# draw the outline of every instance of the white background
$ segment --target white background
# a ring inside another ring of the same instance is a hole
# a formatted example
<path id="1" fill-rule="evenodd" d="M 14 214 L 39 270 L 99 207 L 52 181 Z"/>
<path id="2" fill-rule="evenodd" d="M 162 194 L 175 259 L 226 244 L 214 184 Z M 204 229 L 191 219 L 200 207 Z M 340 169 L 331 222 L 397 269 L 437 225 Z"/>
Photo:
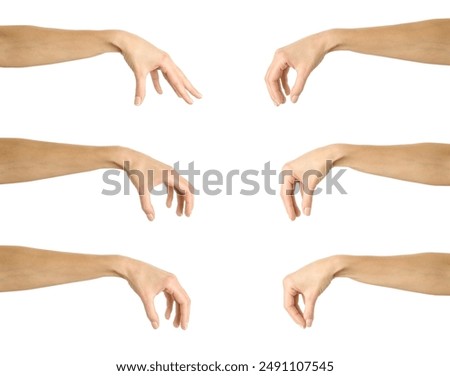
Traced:
<path id="1" fill-rule="evenodd" d="M 278 195 L 241 196 L 236 192 L 231 196 L 198 196 L 192 218 L 179 218 L 165 207 L 163 197 L 153 199 L 158 220 L 150 224 L 140 209 L 137 196 L 102 196 L 101 171 L 0 188 L 0 243 L 74 252 L 130 255 L 175 273 L 193 300 L 189 330 L 176 330 L 165 320 L 156 332 L 151 328 L 140 301 L 124 281 L 110 278 L 38 290 L 0 294 L 0 375 L 115 375 L 115 363 L 143 363 L 156 361 L 246 363 L 257 365 L 259 361 L 334 360 L 334 375 L 448 375 L 449 299 L 368 286 L 349 280 L 335 280 L 318 301 L 313 329 L 302 330 L 293 323 L 282 306 L 282 280 L 285 275 L 318 258 L 339 253 L 385 255 L 431 251 L 450 252 L 448 236 L 449 189 L 395 181 L 349 171 L 340 179 L 349 195 L 316 196 L 311 217 L 289 222 Z M 247 1 L 12 1 L 0 4 L 0 24 L 28 24 L 59 28 L 124 29 L 142 36 L 168 52 L 205 97 L 189 107 L 164 83 L 165 94 L 159 97 L 151 89 L 142 107 L 134 108 L 134 77 L 119 53 L 82 61 L 34 68 L 0 70 L 0 137 L 20 137 L 50 141 L 98 145 L 118 144 L 134 148 L 168 163 L 193 161 L 200 170 L 262 169 L 267 160 L 275 168 L 313 148 L 336 142 L 371 144 L 402 144 L 420 142 L 450 142 L 448 101 L 450 82 L 449 68 L 339 52 L 330 54 L 310 78 L 298 104 L 275 107 L 268 96 L 263 78 L 276 48 L 318 31 L 335 27 L 374 26 L 450 16 L 450 6 L 444 1 Z M 162 317 L 164 303 L 162 297 L 157 303 Z"/>

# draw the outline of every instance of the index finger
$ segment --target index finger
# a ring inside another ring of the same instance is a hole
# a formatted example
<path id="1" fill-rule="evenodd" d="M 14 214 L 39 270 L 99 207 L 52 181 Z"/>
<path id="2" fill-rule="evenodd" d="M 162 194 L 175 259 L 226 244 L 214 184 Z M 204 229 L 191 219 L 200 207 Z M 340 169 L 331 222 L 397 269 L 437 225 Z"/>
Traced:
<path id="1" fill-rule="evenodd" d="M 301 186 L 302 198 L 302 209 L 306 216 L 309 216 L 311 212 L 312 203 L 314 192 L 323 175 L 318 171 L 310 171 L 309 175 L 305 172 Z"/>
<path id="2" fill-rule="evenodd" d="M 183 196 L 184 205 L 184 209 L 186 216 L 190 216 L 193 210 L 194 204 L 194 188 L 188 181 L 183 178 L 176 172 L 173 174 L 174 178 L 174 182 L 173 180 L 174 187 L 178 194 L 179 195 Z M 180 197 L 179 200 L 180 203 Z"/>
<path id="3" fill-rule="evenodd" d="M 163 72 L 164 76 L 172 87 L 178 96 L 184 99 L 187 104 L 193 104 L 193 99 L 189 96 L 186 84 L 187 79 L 178 67 L 172 62 L 161 68 Z M 193 96 L 201 95 L 195 89 L 193 91 L 197 94 Z M 193 88 L 191 84 L 192 90 Z"/>
<path id="4" fill-rule="evenodd" d="M 202 98 L 202 94 L 193 86 L 187 78 L 185 78 L 184 84 L 186 88 L 195 98 L 200 99 Z"/>
<path id="5" fill-rule="evenodd" d="M 198 99 L 202 97 L 201 93 L 195 88 L 184 73 L 178 66 L 176 63 L 171 60 L 167 60 L 165 63 L 160 66 L 161 71 L 165 74 L 171 73 L 172 74 L 176 77 L 180 78 L 183 83 L 185 87 L 192 95 Z"/>
<path id="6" fill-rule="evenodd" d="M 181 183 L 181 187 L 180 187 L 183 191 L 188 193 L 184 193 L 185 207 L 185 215 L 189 217 L 192 213 L 194 206 L 194 193 L 192 185 L 186 181 L 182 181 Z"/>
<path id="7" fill-rule="evenodd" d="M 167 207 L 170 207 L 169 203 L 172 204 L 173 194 L 174 189 L 177 193 L 177 198 L 178 202 L 177 213 L 178 215 L 182 215 L 184 210 L 186 216 L 190 216 L 192 212 L 194 204 L 194 189 L 192 185 L 178 173 L 175 169 L 171 169 L 169 176 L 166 177 L 164 181 L 168 189 Z"/>
<path id="8" fill-rule="evenodd" d="M 195 98 L 200 99 L 202 98 L 202 94 L 195 88 L 186 76 L 178 66 L 176 66 L 177 69 L 182 77 L 183 82 L 185 87 L 188 91 L 188 92 L 192 94 Z"/>
<path id="9" fill-rule="evenodd" d="M 173 292 L 174 299 L 178 303 L 179 307 L 180 317 L 181 329 L 186 330 L 188 326 L 190 314 L 190 308 L 191 302 L 189 297 L 185 290 L 180 286 L 178 286 Z"/>
<path id="10" fill-rule="evenodd" d="M 291 317 L 296 323 L 304 328 L 306 324 L 303 314 L 298 304 L 298 293 L 293 291 L 288 288 L 285 288 L 284 293 L 284 306 L 287 311 Z"/>
<path id="11" fill-rule="evenodd" d="M 179 96 L 184 99 L 184 101 L 188 104 L 193 104 L 193 101 L 188 92 L 182 79 L 179 75 L 172 76 L 172 79 L 170 73 L 167 74 L 168 79 L 172 81 L 172 84 L 176 91 Z"/>
<path id="12" fill-rule="evenodd" d="M 283 75 L 283 71 L 286 69 L 287 65 L 275 58 L 269 67 L 265 77 L 266 85 L 270 95 L 272 99 L 276 104 L 280 104 L 285 102 L 285 97 L 281 90 L 281 86 L 280 81 Z"/>
<path id="13" fill-rule="evenodd" d="M 290 219 L 293 220 L 300 215 L 300 212 L 297 205 L 295 198 L 295 189 L 296 181 L 293 175 L 285 175 L 284 178 L 280 193 L 283 202 L 287 213 Z"/>

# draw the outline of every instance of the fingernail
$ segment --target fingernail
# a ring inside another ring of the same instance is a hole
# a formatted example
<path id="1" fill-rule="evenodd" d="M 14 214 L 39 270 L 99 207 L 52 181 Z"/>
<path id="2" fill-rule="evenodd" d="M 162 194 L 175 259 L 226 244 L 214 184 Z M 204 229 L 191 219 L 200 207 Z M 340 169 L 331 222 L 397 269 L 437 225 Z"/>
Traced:
<path id="1" fill-rule="evenodd" d="M 159 325 L 158 322 L 154 321 L 151 322 L 153 328 L 156 329 L 158 329 Z"/>
<path id="2" fill-rule="evenodd" d="M 141 105 L 142 101 L 141 97 L 137 96 L 135 98 L 134 104 L 137 106 Z"/>
<path id="3" fill-rule="evenodd" d="M 312 325 L 313 320 L 312 319 L 308 319 L 307 321 L 306 319 L 306 325 L 309 329 Z"/>
<path id="4" fill-rule="evenodd" d="M 278 107 L 280 105 L 275 101 L 273 101 L 274 105 Z"/>
<path id="5" fill-rule="evenodd" d="M 295 95 L 291 97 L 291 101 L 294 103 L 296 103 L 299 97 L 298 95 Z"/>
<path id="6" fill-rule="evenodd" d="M 153 221 L 154 219 L 154 215 L 152 214 L 148 214 L 147 216 L 150 221 Z"/>
<path id="7" fill-rule="evenodd" d="M 309 208 L 304 208 L 304 213 L 306 216 L 310 216 L 311 210 L 311 208 L 307 207 Z"/>

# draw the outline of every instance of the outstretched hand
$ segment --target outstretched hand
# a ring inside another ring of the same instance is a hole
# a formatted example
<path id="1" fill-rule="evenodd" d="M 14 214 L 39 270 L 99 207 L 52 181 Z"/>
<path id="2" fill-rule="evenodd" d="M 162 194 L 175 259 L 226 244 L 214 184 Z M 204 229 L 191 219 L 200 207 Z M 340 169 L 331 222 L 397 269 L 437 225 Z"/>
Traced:
<path id="1" fill-rule="evenodd" d="M 306 81 L 313 70 L 320 64 L 327 52 L 323 38 L 322 33 L 318 33 L 307 37 L 287 46 L 281 48 L 277 50 L 265 76 L 265 80 L 269 94 L 276 106 L 286 102 L 286 96 L 290 96 L 292 102 L 296 103 L 305 86 Z M 290 86 L 288 82 L 288 73 L 291 68 L 295 70 L 297 75 L 294 85 Z"/>
<path id="2" fill-rule="evenodd" d="M 302 199 L 302 210 L 305 215 L 309 216 L 311 211 L 313 196 L 317 186 L 323 178 L 327 175 L 336 159 L 336 155 L 332 146 L 316 149 L 307 153 L 292 161 L 287 163 L 283 167 L 283 181 L 280 193 L 287 213 L 290 219 L 294 220 L 302 214 L 297 204 L 295 196 L 296 189 L 299 188 Z"/>
<path id="3" fill-rule="evenodd" d="M 180 327 L 184 330 L 188 328 L 191 301 L 189 297 L 174 275 L 158 268 L 140 261 L 130 259 L 130 264 L 126 278 L 134 291 L 138 294 L 144 305 L 147 316 L 151 322 L 153 328 L 157 329 L 160 324 L 159 316 L 155 309 L 154 300 L 156 296 L 162 292 L 164 293 L 166 300 L 165 318 L 169 320 L 173 311 L 173 307 L 175 304 L 175 314 L 173 324 L 176 328 Z"/>
<path id="4" fill-rule="evenodd" d="M 167 187 L 167 194 L 166 205 L 169 209 L 172 204 L 175 191 L 177 196 L 177 208 L 176 212 L 179 217 L 184 214 L 189 217 L 192 212 L 194 204 L 194 189 L 190 183 L 179 175 L 172 167 L 150 157 L 142 153 L 129 149 L 127 155 L 124 160 L 123 168 L 131 181 L 136 188 L 139 194 L 142 209 L 151 221 L 155 218 L 155 211 L 151 202 L 151 190 L 162 183 Z"/>
<path id="5" fill-rule="evenodd" d="M 154 88 L 158 94 L 163 94 L 159 79 L 159 71 L 160 71 L 179 98 L 183 98 L 188 105 L 194 103 L 190 95 L 200 100 L 201 95 L 172 60 L 170 56 L 165 52 L 157 48 L 145 40 L 133 34 L 127 34 L 128 38 L 121 50 L 125 60 L 134 73 L 136 80 L 135 105 L 139 105 L 143 102 L 146 95 L 146 78 L 150 73 Z"/>
<path id="6" fill-rule="evenodd" d="M 313 322 L 315 305 L 318 298 L 329 285 L 334 277 L 334 272 L 332 268 L 331 258 L 319 260 L 314 262 L 285 277 L 283 282 L 284 290 L 284 306 L 291 317 L 297 324 L 304 328 L 311 327 Z M 301 296 L 304 304 L 304 310 L 299 306 L 299 296 Z"/>

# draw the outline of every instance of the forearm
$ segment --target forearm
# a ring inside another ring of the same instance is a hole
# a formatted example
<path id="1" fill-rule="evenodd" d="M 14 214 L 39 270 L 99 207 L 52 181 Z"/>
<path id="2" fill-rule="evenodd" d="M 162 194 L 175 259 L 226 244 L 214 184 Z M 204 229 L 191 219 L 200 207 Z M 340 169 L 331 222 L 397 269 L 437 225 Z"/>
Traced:
<path id="1" fill-rule="evenodd" d="M 367 54 L 435 64 L 442 64 L 446 65 L 450 64 L 450 19 L 438 19 L 397 25 L 367 28 L 353 29 L 335 29 L 324 32 L 322 36 L 326 39 L 327 51 L 345 50 Z"/>
<path id="2" fill-rule="evenodd" d="M 349 167 L 363 172 L 408 181 L 434 185 L 450 185 L 450 145 L 446 144 L 428 143 L 421 144 L 390 146 L 338 145 L 334 145 L 330 146 L 334 154 L 334 166 L 340 166 Z"/>
<path id="3" fill-rule="evenodd" d="M 450 254 L 430 253 L 421 254 L 379 257 L 375 256 L 335 256 L 329 259 L 335 268 L 335 272 L 334 277 L 347 277 L 363 283 L 435 295 L 450 295 Z"/>
<path id="4" fill-rule="evenodd" d="M 0 183 L 12 183 L 29 181 L 88 171 L 104 168 L 122 168 L 123 164 L 125 149 L 120 147 L 101 147 L 74 145 L 45 142 L 21 139 L 0 139 Z"/>
<path id="5" fill-rule="evenodd" d="M 168 301 L 165 316 L 169 320 L 175 302 L 176 308 L 176 313 L 173 326 L 186 329 L 189 321 L 190 299 L 174 275 L 138 260 L 122 256 L 104 255 L 106 256 L 57 252 L 20 247 L 6 246 L 0 246 L 0 292 L 24 290 L 89 280 L 104 277 L 119 277 L 125 279 L 133 290 L 138 294 L 144 305 L 148 317 L 155 329 L 159 327 L 159 318 L 154 306 L 154 297 L 163 291 Z"/>
<path id="6" fill-rule="evenodd" d="M 37 288 L 68 283 L 89 280 L 109 276 L 123 276 L 126 270 L 127 258 L 120 256 L 103 256 L 69 253 L 41 250 L 22 247 L 4 246 L 0 246 L 0 292 L 13 291 Z"/>
<path id="7" fill-rule="evenodd" d="M 116 30 L 103 30 L 99 31 L 91 30 L 69 30 L 53 29 L 30 26 L 0 26 L 0 66 L 5 67 L 23 67 L 56 63 L 86 58 L 109 52 L 122 52 L 122 43 L 125 43 L 125 39 L 132 37 L 132 34 Z"/>

